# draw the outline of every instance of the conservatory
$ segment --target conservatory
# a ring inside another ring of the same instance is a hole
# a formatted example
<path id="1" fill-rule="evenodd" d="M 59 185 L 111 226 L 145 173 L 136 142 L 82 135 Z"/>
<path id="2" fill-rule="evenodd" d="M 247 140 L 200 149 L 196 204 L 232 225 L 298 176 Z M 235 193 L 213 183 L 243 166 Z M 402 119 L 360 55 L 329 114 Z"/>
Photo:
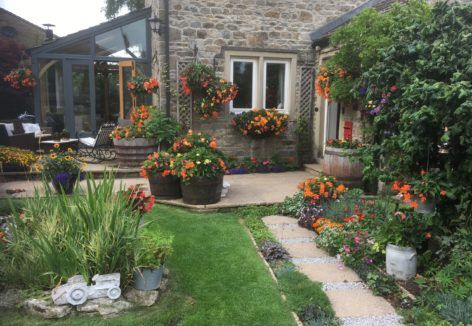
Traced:
<path id="1" fill-rule="evenodd" d="M 50 43 L 31 49 L 33 72 L 38 78 L 39 84 L 34 93 L 34 103 L 36 120 L 44 127 L 50 127 L 54 133 L 66 130 L 72 135 L 93 134 L 103 123 L 117 120 L 127 115 L 127 111 L 131 108 L 132 99 L 126 89 L 126 81 L 136 74 L 150 74 L 151 64 L 150 28 L 148 22 L 151 10 L 147 8 L 58 39 Z"/>

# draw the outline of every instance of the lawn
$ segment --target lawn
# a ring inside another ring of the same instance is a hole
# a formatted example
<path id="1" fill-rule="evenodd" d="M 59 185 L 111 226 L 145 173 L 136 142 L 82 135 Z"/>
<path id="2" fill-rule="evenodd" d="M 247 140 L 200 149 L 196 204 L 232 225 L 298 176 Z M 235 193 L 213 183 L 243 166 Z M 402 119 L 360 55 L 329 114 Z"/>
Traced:
<path id="1" fill-rule="evenodd" d="M 114 319 L 105 320 L 98 317 L 72 317 L 53 323 L 59 325 L 226 325 L 295 325 L 287 305 L 282 301 L 276 284 L 271 278 L 267 269 L 259 257 L 245 229 L 239 222 L 239 218 L 233 213 L 195 213 L 180 209 L 158 205 L 146 218 L 154 223 L 150 228 L 161 228 L 174 233 L 174 253 L 166 265 L 170 270 L 170 287 L 158 304 L 152 308 L 136 310 Z M 2 312 L 0 319 L 2 325 L 48 325 L 52 322 L 23 315 L 17 312 Z"/>

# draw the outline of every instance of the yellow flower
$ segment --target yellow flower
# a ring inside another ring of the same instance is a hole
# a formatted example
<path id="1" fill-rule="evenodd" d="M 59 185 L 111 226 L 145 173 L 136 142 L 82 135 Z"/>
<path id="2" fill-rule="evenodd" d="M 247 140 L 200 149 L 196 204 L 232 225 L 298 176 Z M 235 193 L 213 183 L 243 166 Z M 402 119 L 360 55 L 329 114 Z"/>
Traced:
<path id="1" fill-rule="evenodd" d="M 57 143 L 56 143 L 52 146 L 57 149 L 58 148 L 61 146 Z"/>
<path id="2" fill-rule="evenodd" d="M 58 156 L 56 154 L 52 153 L 51 155 L 50 153 L 50 158 L 53 159 L 54 159 Z"/>
<path id="3" fill-rule="evenodd" d="M 74 150 L 73 149 L 69 147 L 68 149 L 67 147 L 67 152 L 73 152 Z"/>
<path id="4" fill-rule="evenodd" d="M 72 157 L 67 155 L 66 157 L 65 155 L 65 160 L 69 161 L 72 160 Z"/>

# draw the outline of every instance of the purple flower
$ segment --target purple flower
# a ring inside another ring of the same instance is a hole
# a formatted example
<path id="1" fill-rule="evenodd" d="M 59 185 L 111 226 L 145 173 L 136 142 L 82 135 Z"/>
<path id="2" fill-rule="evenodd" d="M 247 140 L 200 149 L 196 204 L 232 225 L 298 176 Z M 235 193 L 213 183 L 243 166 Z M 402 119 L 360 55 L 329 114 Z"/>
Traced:
<path id="1" fill-rule="evenodd" d="M 380 102 L 383 104 L 385 104 L 389 101 L 385 98 L 382 98 Z"/>
<path id="2" fill-rule="evenodd" d="M 376 107 L 372 110 L 370 112 L 371 115 L 375 115 L 379 113 L 381 109 L 381 106 L 380 105 Z"/>
<path id="3" fill-rule="evenodd" d="M 85 172 L 83 171 L 81 173 L 80 171 L 79 177 L 80 182 L 81 181 L 85 179 Z"/>
<path id="4" fill-rule="evenodd" d="M 367 91 L 367 88 L 365 87 L 360 87 L 359 90 L 359 94 L 362 96 L 366 95 Z"/>

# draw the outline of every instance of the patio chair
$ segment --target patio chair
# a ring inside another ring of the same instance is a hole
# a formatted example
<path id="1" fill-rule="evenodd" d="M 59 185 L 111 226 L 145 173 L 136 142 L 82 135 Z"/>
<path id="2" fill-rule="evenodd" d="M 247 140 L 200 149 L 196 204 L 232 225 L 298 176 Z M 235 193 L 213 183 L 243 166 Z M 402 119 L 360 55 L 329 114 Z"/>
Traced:
<path id="1" fill-rule="evenodd" d="M 105 123 L 101 125 L 101 126 L 95 138 L 91 137 L 87 137 L 79 138 L 78 145 L 78 153 L 80 157 L 80 160 L 89 162 L 94 163 L 98 163 L 104 161 L 109 161 L 115 159 L 116 155 L 113 146 L 113 142 L 110 137 L 110 133 L 115 129 L 115 123 Z"/>

